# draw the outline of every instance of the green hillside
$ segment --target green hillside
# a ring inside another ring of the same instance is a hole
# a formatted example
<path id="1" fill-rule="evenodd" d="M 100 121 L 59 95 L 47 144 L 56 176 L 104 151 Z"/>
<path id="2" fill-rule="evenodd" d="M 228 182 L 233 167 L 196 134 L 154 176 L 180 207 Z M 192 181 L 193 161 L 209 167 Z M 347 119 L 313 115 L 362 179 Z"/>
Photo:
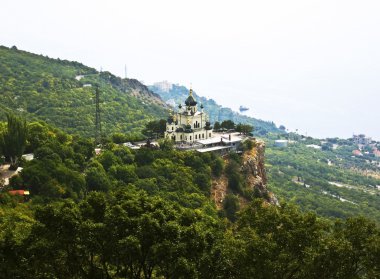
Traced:
<path id="1" fill-rule="evenodd" d="M 325 142 L 311 137 L 307 138 L 294 134 L 281 134 L 279 129 L 271 122 L 267 122 L 244 116 L 234 112 L 228 108 L 223 108 L 213 101 L 194 94 L 197 100 L 205 105 L 205 110 L 211 113 L 211 121 L 232 119 L 236 123 L 249 123 L 255 127 L 255 134 L 264 139 L 267 143 L 266 156 L 269 188 L 276 196 L 284 201 L 291 200 L 299 205 L 304 211 L 312 211 L 324 216 L 338 218 L 346 218 L 351 216 L 360 215 L 366 216 L 380 222 L 380 191 L 375 187 L 380 184 L 380 176 L 379 159 L 369 155 L 352 158 L 352 151 L 358 148 L 349 140 L 330 139 L 332 142 Z M 186 98 L 188 91 L 185 87 L 171 84 L 171 89 L 166 88 L 162 89 L 158 86 L 150 86 L 150 89 L 158 94 L 166 101 L 174 100 L 177 104 L 181 102 Z M 287 148 L 279 148 L 274 146 L 274 139 L 289 138 L 296 141 Z M 316 150 L 306 146 L 312 144 L 323 145 L 323 150 Z M 338 147 L 335 149 L 331 148 L 334 143 Z M 368 172 L 372 172 L 373 176 L 368 176 Z"/>
<path id="2" fill-rule="evenodd" d="M 70 133 L 78 133 L 85 136 L 93 136 L 95 112 L 94 95 L 95 85 L 99 85 L 100 90 L 101 112 L 103 131 L 106 135 L 112 132 L 134 133 L 138 134 L 147 121 L 165 116 L 164 104 L 159 97 L 151 92 L 142 84 L 136 80 L 119 78 L 108 72 L 99 72 L 94 69 L 77 62 L 50 58 L 18 50 L 14 47 L 10 49 L 6 47 L 0 46 L 0 120 L 4 120 L 5 111 L 14 111 L 30 120 L 37 119 L 43 120 Z"/>
<path id="3" fill-rule="evenodd" d="M 255 131 L 254 132 L 255 135 L 264 135 L 270 132 L 274 132 L 278 133 L 281 132 L 275 125 L 273 122 L 260 120 L 247 116 L 238 113 L 233 111 L 229 108 L 223 107 L 219 105 L 212 99 L 208 99 L 204 97 L 199 96 L 194 91 L 194 96 L 198 102 L 203 104 L 205 110 L 209 115 L 211 124 L 217 121 L 221 122 L 225 120 L 231 120 L 236 123 L 240 123 L 247 124 L 254 126 Z M 187 87 L 171 84 L 171 88 L 168 90 L 163 90 L 159 86 L 155 85 L 149 86 L 151 90 L 159 95 L 164 101 L 168 102 L 173 101 L 177 104 L 183 104 L 188 95 L 189 89 L 185 88 Z"/>
<path id="4" fill-rule="evenodd" d="M 266 153 L 269 188 L 280 198 L 297 203 L 306 211 L 313 211 L 323 216 L 342 218 L 358 215 L 368 216 L 380 223 L 380 190 L 375 186 L 380 184 L 379 158 L 369 155 L 352 157 L 352 151 L 358 148 L 353 142 L 346 140 L 339 140 L 334 148 L 328 148 L 329 141 L 333 140 L 322 141 L 317 139 L 303 138 L 299 137 L 286 148 L 275 147 L 273 139 L 267 139 L 267 148 Z M 314 143 L 324 148 L 320 150 L 309 146 Z"/>
<path id="5" fill-rule="evenodd" d="M 182 102 L 189 92 L 185 87 L 175 85 L 167 92 L 155 86 L 149 87 L 163 97 L 161 98 L 136 80 L 119 78 L 107 72 L 100 73 L 77 62 L 55 59 L 29 53 L 12 48 L 0 47 L 0 120 L 4 120 L 6 111 L 13 111 L 23 116 L 29 121 L 42 120 L 72 134 L 76 133 L 91 138 L 94 134 L 94 116 L 95 112 L 94 97 L 95 84 L 99 86 L 101 103 L 103 132 L 107 134 L 118 132 L 139 135 L 141 130 L 148 121 L 165 117 L 166 113 L 165 101 L 173 99 L 177 103 Z M 259 120 L 238 114 L 227 108 L 223 108 L 213 101 L 194 94 L 198 101 L 204 105 L 206 111 L 210 112 L 211 121 L 231 119 L 235 122 L 249 123 L 255 127 L 255 133 L 267 140 L 267 167 L 269 175 L 269 187 L 280 198 L 294 201 L 305 210 L 312 210 L 322 215 L 332 217 L 346 217 L 358 214 L 380 221 L 380 194 L 375 185 L 380 185 L 378 165 L 366 162 L 373 160 L 369 157 L 351 158 L 352 150 L 357 148 L 348 141 L 344 141 L 337 149 L 314 150 L 305 146 L 309 144 L 320 144 L 319 140 L 310 138 L 306 141 L 297 140 L 297 144 L 292 145 L 285 149 L 273 147 L 273 141 L 282 135 L 273 123 Z M 368 171 L 375 175 L 368 177 Z"/>

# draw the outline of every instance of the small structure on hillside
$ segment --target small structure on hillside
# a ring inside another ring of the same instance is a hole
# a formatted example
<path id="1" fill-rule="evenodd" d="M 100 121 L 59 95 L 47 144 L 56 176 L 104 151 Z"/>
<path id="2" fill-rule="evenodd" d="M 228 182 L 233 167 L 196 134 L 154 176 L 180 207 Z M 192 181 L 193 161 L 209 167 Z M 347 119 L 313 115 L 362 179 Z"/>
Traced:
<path id="1" fill-rule="evenodd" d="M 316 149 L 317 150 L 321 150 L 322 148 L 323 147 L 315 144 L 309 144 L 311 145 L 306 145 L 306 147 Z"/>
<path id="2" fill-rule="evenodd" d="M 196 150 L 201 153 L 206 152 L 215 152 L 223 154 L 236 149 L 239 144 L 248 137 L 244 135 L 235 132 L 223 133 L 213 133 L 211 124 L 208 120 L 208 114 L 203 111 L 203 105 L 200 105 L 200 110 L 198 110 L 197 103 L 193 95 L 193 92 L 191 88 L 184 107 L 180 104 L 177 112 L 170 112 L 166 125 L 165 138 L 173 140 L 177 149 L 184 150 Z"/>
<path id="3" fill-rule="evenodd" d="M 274 145 L 277 147 L 287 147 L 288 145 L 288 140 L 275 140 Z"/>
<path id="4" fill-rule="evenodd" d="M 357 135 L 353 135 L 353 138 L 352 138 L 355 144 L 360 145 L 368 145 L 372 142 L 372 138 L 364 136 L 366 135 L 364 134 L 361 134 Z"/>
<path id="5" fill-rule="evenodd" d="M 176 143 L 194 144 L 196 141 L 206 139 L 212 138 L 213 134 L 211 125 L 208 121 L 208 116 L 203 110 L 203 105 L 200 106 L 201 111 L 198 111 L 196 99 L 193 96 L 193 91 L 190 89 L 188 98 L 186 99 L 184 108 L 181 104 L 178 107 L 179 111 L 174 113 L 173 114 L 171 110 L 166 125 L 165 138 L 172 139 Z"/>
<path id="6" fill-rule="evenodd" d="M 236 132 L 232 133 L 214 133 L 212 138 L 207 139 L 203 140 L 200 140 L 196 143 L 200 144 L 200 147 L 196 148 L 197 151 L 202 153 L 207 152 L 213 152 L 221 154 L 223 154 L 227 153 L 231 151 L 236 151 L 240 143 L 249 138 L 249 137 L 244 136 Z"/>

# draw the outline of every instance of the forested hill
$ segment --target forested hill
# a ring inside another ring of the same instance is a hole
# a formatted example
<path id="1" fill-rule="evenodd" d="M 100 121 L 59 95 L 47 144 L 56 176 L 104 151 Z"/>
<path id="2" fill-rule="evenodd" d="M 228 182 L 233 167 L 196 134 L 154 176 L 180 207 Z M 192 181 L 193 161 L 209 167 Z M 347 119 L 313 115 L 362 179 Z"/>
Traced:
<path id="1" fill-rule="evenodd" d="M 9 48 L 0 45 L 0 120 L 5 120 L 5 111 L 15 111 L 29 119 L 38 119 L 43 120 L 70 133 L 78 133 L 85 136 L 93 136 L 95 108 L 94 100 L 95 84 L 99 85 L 100 95 L 102 124 L 104 133 L 118 132 L 139 134 L 141 129 L 148 121 L 165 116 L 165 104 L 159 96 L 149 91 L 147 87 L 136 80 L 119 78 L 108 72 L 99 72 L 80 63 L 46 57 L 19 50 L 15 47 Z"/>
<path id="2" fill-rule="evenodd" d="M 263 136 L 269 132 L 281 132 L 272 121 L 265 121 L 251 117 L 243 115 L 233 111 L 229 108 L 223 107 L 215 102 L 213 99 L 209 99 L 200 96 L 195 93 L 194 92 L 194 96 L 199 103 L 197 104 L 202 103 L 205 109 L 209 114 L 210 120 L 213 124 L 216 120 L 217 121 L 221 122 L 225 120 L 231 120 L 237 123 L 241 123 L 248 124 L 254 126 L 254 134 Z M 169 103 L 173 103 L 174 102 L 177 106 L 179 103 L 183 104 L 185 99 L 186 99 L 189 91 L 185 86 L 176 85 L 165 82 L 161 82 L 150 86 L 149 85 L 149 89 L 158 94 L 164 100 Z"/>

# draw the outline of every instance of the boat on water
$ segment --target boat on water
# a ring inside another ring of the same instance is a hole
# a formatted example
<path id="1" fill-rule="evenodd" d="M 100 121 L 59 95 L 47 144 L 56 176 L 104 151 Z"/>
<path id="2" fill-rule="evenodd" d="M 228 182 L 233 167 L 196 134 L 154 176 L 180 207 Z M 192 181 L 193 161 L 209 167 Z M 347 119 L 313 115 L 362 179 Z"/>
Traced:
<path id="1" fill-rule="evenodd" d="M 245 107 L 241 105 L 239 108 L 240 112 L 246 111 L 250 109 L 247 107 Z"/>

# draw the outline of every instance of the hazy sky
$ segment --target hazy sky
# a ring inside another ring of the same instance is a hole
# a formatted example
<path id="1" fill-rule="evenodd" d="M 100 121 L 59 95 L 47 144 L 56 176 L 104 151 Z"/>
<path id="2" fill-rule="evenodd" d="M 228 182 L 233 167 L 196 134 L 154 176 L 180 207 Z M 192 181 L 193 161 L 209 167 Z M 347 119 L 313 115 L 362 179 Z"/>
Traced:
<path id="1" fill-rule="evenodd" d="M 212 98 L 224 105 L 237 109 L 240 104 L 251 107 L 250 115 L 284 125 L 291 130 L 298 129 L 303 133 L 319 137 L 333 136 L 348 137 L 354 132 L 367 134 L 380 140 L 380 94 L 380 1 L 320 0 L 236 1 L 167 1 L 144 1 L 110 0 L 106 1 L 56 0 L 0 0 L 1 9 L 0 18 L 0 44 L 54 57 L 78 61 L 98 69 L 102 68 L 124 77 L 124 64 L 128 67 L 128 77 L 136 78 L 148 84 L 164 80 L 189 86 L 191 82 L 194 89 L 198 94 Z"/>

